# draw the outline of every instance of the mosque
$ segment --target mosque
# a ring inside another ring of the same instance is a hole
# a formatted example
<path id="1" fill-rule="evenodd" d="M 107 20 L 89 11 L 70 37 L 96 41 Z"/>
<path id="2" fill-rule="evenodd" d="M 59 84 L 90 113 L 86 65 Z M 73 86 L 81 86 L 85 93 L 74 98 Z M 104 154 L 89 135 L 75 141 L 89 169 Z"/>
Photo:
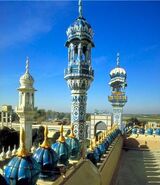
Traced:
<path id="1" fill-rule="evenodd" d="M 136 140 L 141 144 L 136 147 L 141 147 L 144 140 L 142 139 L 148 135 L 146 140 L 148 147 L 152 147 L 153 133 L 158 143 L 159 141 L 160 130 L 156 130 L 154 134 L 152 129 L 146 131 L 142 129 L 133 128 L 126 128 L 122 121 L 123 108 L 127 101 L 127 97 L 125 93 L 125 89 L 127 86 L 127 75 L 125 69 L 120 66 L 120 57 L 119 52 L 117 55 L 116 66 L 110 73 L 110 80 L 109 84 L 111 88 L 111 94 L 108 98 L 109 102 L 111 102 L 113 109 L 113 115 L 94 115 L 89 128 L 90 132 L 90 144 L 88 148 L 86 145 L 86 135 L 87 131 L 86 116 L 87 92 L 94 79 L 94 71 L 92 67 L 92 62 L 91 51 L 94 46 L 93 35 L 93 31 L 91 26 L 83 16 L 82 9 L 82 1 L 79 0 L 78 7 L 79 16 L 75 21 L 67 30 L 67 39 L 66 46 L 68 49 L 68 65 L 65 71 L 64 78 L 67 82 L 69 88 L 71 92 L 72 101 L 71 102 L 71 125 L 70 134 L 67 138 L 64 136 L 63 125 L 60 128 L 60 135 L 56 143 L 50 143 L 48 139 L 48 127 L 45 125 L 44 134 L 44 141 L 38 148 L 33 150 L 32 145 L 32 127 L 35 110 L 34 100 L 36 90 L 34 87 L 34 79 L 31 75 L 29 69 L 29 59 L 27 57 L 25 73 L 20 78 L 19 97 L 18 106 L 16 107 L 16 111 L 20 119 L 20 145 L 17 151 L 15 147 L 13 152 L 9 150 L 7 155 L 4 150 L 0 154 L 0 160 L 3 161 L 8 158 L 7 163 L 5 163 L 4 168 L 3 175 L 0 175 L 0 185 L 54 185 L 90 185 L 105 185 L 116 184 L 114 180 L 115 175 L 118 168 L 124 141 L 126 147 L 130 144 L 133 149 L 136 146 L 129 141 Z M 98 127 L 98 124 L 103 122 L 106 125 L 105 129 L 99 128 L 101 132 L 96 139 L 96 132 L 95 127 Z M 133 133 L 129 136 L 126 140 L 124 136 L 131 131 Z"/>

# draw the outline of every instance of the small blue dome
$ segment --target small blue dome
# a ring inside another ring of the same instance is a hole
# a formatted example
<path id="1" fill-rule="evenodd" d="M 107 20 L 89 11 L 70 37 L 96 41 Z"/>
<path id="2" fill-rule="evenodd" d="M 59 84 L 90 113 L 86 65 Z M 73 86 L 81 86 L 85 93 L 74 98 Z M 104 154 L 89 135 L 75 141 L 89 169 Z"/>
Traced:
<path id="1" fill-rule="evenodd" d="M 41 178 L 47 178 L 51 177 L 55 175 L 53 171 L 57 164 L 58 160 L 58 156 L 55 151 L 50 148 L 45 148 L 39 147 L 34 154 L 34 156 L 33 156 L 36 161 L 40 164 L 42 170 L 39 176 Z"/>
<path id="2" fill-rule="evenodd" d="M 157 128 L 156 131 L 156 135 L 160 135 L 160 128 Z"/>
<path id="3" fill-rule="evenodd" d="M 102 155 L 102 154 L 99 148 L 97 147 L 95 147 L 94 152 L 94 156 L 96 160 L 96 162 L 99 162 Z"/>
<path id="4" fill-rule="evenodd" d="M 25 147 L 25 135 L 24 130 L 21 126 L 20 131 L 20 146 L 17 153 L 17 156 L 13 157 L 5 168 L 4 171 L 4 175 L 6 180 L 8 184 L 15 185 L 35 185 L 39 175 L 41 169 L 39 164 L 36 161 L 28 152 Z"/>
<path id="5" fill-rule="evenodd" d="M 4 174 L 8 184 L 17 185 L 35 185 L 39 175 L 40 171 L 40 166 L 36 161 L 35 159 L 30 156 L 23 157 L 19 157 L 17 156 L 11 159 L 11 160 L 5 168 L 4 170 Z"/>
<path id="6" fill-rule="evenodd" d="M 139 134 L 144 134 L 145 133 L 145 129 L 144 128 L 140 128 L 139 130 Z"/>
<path id="7" fill-rule="evenodd" d="M 68 164 L 68 160 L 70 156 L 70 152 L 68 144 L 66 142 L 60 143 L 62 142 L 57 142 L 53 144 L 51 145 L 53 146 L 51 146 L 54 151 L 58 154 L 58 163 L 61 164 L 67 165 Z"/>
<path id="8" fill-rule="evenodd" d="M 100 150 L 102 155 L 105 154 L 106 150 L 106 148 L 104 142 L 102 142 L 102 143 L 98 145 L 98 147 Z"/>
<path id="9" fill-rule="evenodd" d="M 70 150 L 68 145 L 65 141 L 65 139 L 63 135 L 63 125 L 61 125 L 60 133 L 60 137 L 58 139 L 56 143 L 52 144 L 52 146 L 51 146 L 54 151 L 58 154 L 58 163 L 61 164 L 67 165 L 68 164 L 68 160 L 70 156 Z"/>
<path id="10" fill-rule="evenodd" d="M 99 162 L 99 157 L 97 161 L 97 157 L 94 151 L 91 151 L 87 153 L 87 157 L 85 158 L 89 159 L 94 165 L 98 164 L 96 163 Z"/>
<path id="11" fill-rule="evenodd" d="M 71 130 L 71 134 L 69 136 L 66 140 L 67 145 L 68 144 L 70 151 L 70 159 L 77 159 L 79 156 L 80 149 L 80 145 L 79 141 L 75 136 L 73 132 L 74 126 L 72 126 Z"/>
<path id="12" fill-rule="evenodd" d="M 54 175 L 54 170 L 57 165 L 58 160 L 58 156 L 55 151 L 51 149 L 50 144 L 48 141 L 48 128 L 49 127 L 45 126 L 44 133 L 44 140 L 42 144 L 40 146 L 36 151 L 33 156 L 36 161 L 41 165 L 41 172 L 39 176 L 40 178 L 44 178 L 44 179 L 53 177 L 55 174 Z"/>
<path id="13" fill-rule="evenodd" d="M 153 129 L 152 128 L 148 128 L 147 131 L 147 132 L 148 135 L 152 135 L 153 133 Z"/>
<path id="14" fill-rule="evenodd" d="M 4 177 L 0 174 L 0 185 L 7 185 L 7 183 Z"/>
<path id="15" fill-rule="evenodd" d="M 137 134 L 137 128 L 133 128 L 132 130 L 132 134 Z"/>

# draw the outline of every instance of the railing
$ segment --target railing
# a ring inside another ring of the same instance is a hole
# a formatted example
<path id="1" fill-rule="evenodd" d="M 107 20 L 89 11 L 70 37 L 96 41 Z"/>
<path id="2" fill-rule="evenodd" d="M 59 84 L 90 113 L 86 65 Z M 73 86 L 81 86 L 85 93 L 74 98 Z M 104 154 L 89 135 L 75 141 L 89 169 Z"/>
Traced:
<path id="1" fill-rule="evenodd" d="M 108 100 L 111 101 L 121 101 L 126 102 L 127 100 L 127 96 L 123 96 L 115 95 L 113 96 L 108 96 Z"/>

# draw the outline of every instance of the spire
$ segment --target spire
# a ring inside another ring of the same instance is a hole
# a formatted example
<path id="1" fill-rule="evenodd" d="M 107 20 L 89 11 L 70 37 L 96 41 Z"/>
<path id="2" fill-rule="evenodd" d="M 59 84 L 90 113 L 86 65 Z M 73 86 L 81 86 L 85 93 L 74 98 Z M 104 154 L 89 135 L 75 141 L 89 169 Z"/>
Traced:
<path id="1" fill-rule="evenodd" d="M 117 53 L 117 67 L 119 67 L 120 59 L 120 55 L 121 54 Z"/>
<path id="2" fill-rule="evenodd" d="M 27 55 L 26 60 L 26 73 L 29 73 L 29 57 Z"/>
<path id="3" fill-rule="evenodd" d="M 70 138 L 75 138 L 75 135 L 73 131 L 74 129 L 74 125 L 71 125 L 71 130 L 70 128 L 71 132 L 69 135 Z"/>
<path id="4" fill-rule="evenodd" d="M 20 130 L 20 144 L 17 154 L 18 157 L 24 157 L 28 155 L 29 154 L 25 147 L 25 133 L 23 128 L 21 125 Z"/>
<path id="5" fill-rule="evenodd" d="M 94 150 L 94 144 L 92 140 L 91 138 L 90 143 L 89 149 L 92 151 Z"/>
<path id="6" fill-rule="evenodd" d="M 80 0 L 78 1 L 79 13 L 79 17 L 83 18 L 82 17 L 82 0 Z"/>
<path id="7" fill-rule="evenodd" d="M 44 130 L 44 140 L 42 144 L 40 146 L 43 148 L 49 148 L 50 146 L 49 142 L 48 141 L 48 129 L 47 125 L 45 125 Z"/>
<path id="8" fill-rule="evenodd" d="M 60 135 L 58 139 L 58 142 L 62 142 L 61 143 L 65 142 L 65 137 L 63 135 L 63 125 L 62 123 L 60 130 Z"/>

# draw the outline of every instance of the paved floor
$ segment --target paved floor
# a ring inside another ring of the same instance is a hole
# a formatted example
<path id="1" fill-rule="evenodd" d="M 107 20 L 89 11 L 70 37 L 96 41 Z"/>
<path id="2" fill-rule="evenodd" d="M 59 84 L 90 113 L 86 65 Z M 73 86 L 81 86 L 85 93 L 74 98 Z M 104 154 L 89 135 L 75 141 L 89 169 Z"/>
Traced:
<path id="1" fill-rule="evenodd" d="M 123 150 L 119 169 L 117 175 L 115 176 L 114 185 L 160 185 L 160 151 L 136 151 L 132 150 L 126 151 Z"/>

